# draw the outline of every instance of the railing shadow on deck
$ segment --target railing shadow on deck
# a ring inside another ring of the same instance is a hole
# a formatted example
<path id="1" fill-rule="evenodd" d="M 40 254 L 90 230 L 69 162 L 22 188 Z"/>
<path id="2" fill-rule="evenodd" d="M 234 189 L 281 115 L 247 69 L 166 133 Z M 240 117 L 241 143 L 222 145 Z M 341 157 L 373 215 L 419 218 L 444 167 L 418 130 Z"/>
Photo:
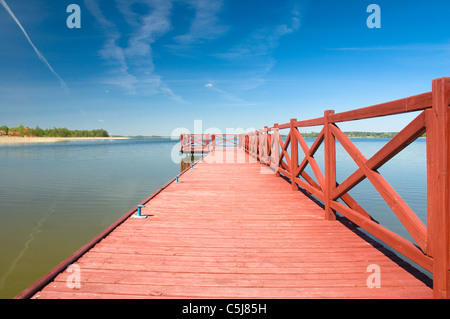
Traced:
<path id="1" fill-rule="evenodd" d="M 317 199 L 324 209 L 325 220 L 336 220 L 340 214 L 369 234 L 432 274 L 434 298 L 449 298 L 450 275 L 450 226 L 450 111 L 450 78 L 433 79 L 431 92 L 337 114 L 332 110 L 325 111 L 323 117 L 300 121 L 292 118 L 289 123 L 278 124 L 239 136 L 239 146 L 263 164 L 273 168 L 278 176 L 282 177 L 291 183 L 293 191 L 301 190 L 310 196 Z M 380 173 L 378 169 L 413 142 L 426 133 L 427 183 L 427 226 L 423 223 Z M 413 112 L 421 113 L 374 155 L 368 160 L 346 135 L 338 127 L 337 123 L 402 114 Z M 368 179 L 412 237 L 414 242 L 408 240 L 379 224 L 348 192 L 365 179 Z M 336 142 L 339 142 L 358 167 L 356 171 L 339 184 L 336 180 Z M 308 127 L 319 126 L 323 128 L 312 145 L 308 146 L 298 128 Z M 324 172 L 321 171 L 315 159 L 315 154 L 324 143 Z M 286 139 L 281 139 L 280 130 L 289 130 Z M 309 164 L 315 179 L 304 170 Z"/>
<path id="2" fill-rule="evenodd" d="M 342 216 L 337 215 L 335 220 L 346 226 L 348 229 L 368 243 L 374 248 L 376 249 L 413 276 L 427 286 L 431 288 L 433 287 L 433 280 L 429 275 L 406 261 L 397 254 L 384 245 L 372 237 L 366 232 L 357 225 L 348 219 Z M 325 205 L 305 190 L 299 187 L 298 186 L 298 191 L 308 198 L 322 209 L 325 209 Z M 283 176 L 279 176 L 284 179 L 290 183 L 290 179 Z"/>

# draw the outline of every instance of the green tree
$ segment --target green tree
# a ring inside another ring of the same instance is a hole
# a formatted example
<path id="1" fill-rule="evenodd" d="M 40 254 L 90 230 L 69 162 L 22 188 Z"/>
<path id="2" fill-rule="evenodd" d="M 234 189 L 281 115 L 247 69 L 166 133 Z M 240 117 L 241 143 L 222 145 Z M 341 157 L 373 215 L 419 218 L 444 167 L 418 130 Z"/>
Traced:
<path id="1" fill-rule="evenodd" d="M 7 126 L 3 125 L 4 126 L 0 126 L 0 131 L 4 131 L 6 134 L 8 133 L 9 129 Z"/>
<path id="2" fill-rule="evenodd" d="M 18 135 L 21 136 L 28 135 L 26 136 L 47 137 L 109 137 L 109 133 L 104 129 L 84 130 L 70 130 L 64 127 L 60 128 L 54 127 L 50 129 L 43 129 L 38 126 L 32 128 L 24 127 L 21 123 L 21 125 L 14 127 L 0 126 L 0 130 L 7 132 L 18 132 Z"/>

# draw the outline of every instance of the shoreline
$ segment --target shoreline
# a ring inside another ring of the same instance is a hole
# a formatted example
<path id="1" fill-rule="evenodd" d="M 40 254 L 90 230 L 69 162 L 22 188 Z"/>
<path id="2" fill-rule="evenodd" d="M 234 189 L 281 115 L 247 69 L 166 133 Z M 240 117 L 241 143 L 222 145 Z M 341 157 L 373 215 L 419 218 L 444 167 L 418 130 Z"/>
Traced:
<path id="1" fill-rule="evenodd" d="M 0 136 L 0 145 L 10 145 L 25 144 L 48 143 L 52 143 L 69 141 L 86 140 L 108 140 L 125 139 L 129 139 L 129 137 L 22 137 L 4 136 Z"/>

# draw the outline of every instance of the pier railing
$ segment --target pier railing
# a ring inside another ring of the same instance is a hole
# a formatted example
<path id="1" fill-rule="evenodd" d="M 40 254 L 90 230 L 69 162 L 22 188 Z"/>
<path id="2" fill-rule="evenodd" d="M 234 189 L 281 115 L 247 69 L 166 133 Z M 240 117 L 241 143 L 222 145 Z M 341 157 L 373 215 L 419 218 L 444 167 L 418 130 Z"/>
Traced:
<path id="1" fill-rule="evenodd" d="M 248 134 L 241 134 L 239 138 L 239 146 L 255 157 L 262 163 L 273 168 L 277 175 L 282 175 L 291 182 L 293 190 L 303 189 L 321 201 L 325 208 L 324 218 L 328 220 L 336 220 L 336 211 L 398 252 L 433 274 L 433 289 L 436 298 L 450 298 L 450 272 L 450 129 L 449 125 L 450 85 L 450 78 L 433 79 L 431 92 L 381 104 L 336 114 L 333 110 L 326 110 L 323 117 L 307 120 L 291 119 L 289 123 L 273 125 Z M 426 226 L 380 173 L 378 169 L 414 141 L 426 133 L 427 183 L 427 220 Z M 418 111 L 419 115 L 394 137 L 371 158 L 366 158 L 339 127 L 338 123 L 400 114 Z M 348 192 L 365 179 L 369 180 L 413 238 L 414 242 L 408 240 L 377 223 Z M 357 170 L 341 183 L 336 182 L 336 142 L 337 140 L 357 165 Z M 314 142 L 309 148 L 298 128 L 317 126 L 323 127 Z M 320 170 L 315 158 L 316 151 L 324 143 L 324 171 Z M 287 137 L 283 140 L 280 130 L 288 130 Z M 305 169 L 309 165 L 315 178 L 308 174 Z"/>
<path id="2" fill-rule="evenodd" d="M 235 134 L 180 134 L 180 153 L 206 153 L 216 148 L 237 148 L 239 135 Z"/>

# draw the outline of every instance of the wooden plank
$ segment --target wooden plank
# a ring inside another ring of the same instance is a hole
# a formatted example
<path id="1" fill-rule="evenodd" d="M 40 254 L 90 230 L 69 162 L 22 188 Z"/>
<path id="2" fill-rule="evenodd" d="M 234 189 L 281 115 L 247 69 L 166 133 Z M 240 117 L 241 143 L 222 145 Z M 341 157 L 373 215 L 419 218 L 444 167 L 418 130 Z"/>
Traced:
<path id="1" fill-rule="evenodd" d="M 223 153 L 235 151 L 216 150 L 181 177 L 148 203 L 142 210 L 147 219 L 127 219 L 75 262 L 81 269 L 80 288 L 71 288 L 66 284 L 71 272 L 64 271 L 32 297 L 38 299 L 57 298 L 246 298 L 430 298 L 433 294 L 428 282 L 418 279 L 419 273 L 380 244 L 367 238 L 347 221 L 324 221 L 322 208 L 300 192 L 292 192 L 289 183 L 273 174 L 262 174 L 260 163 L 219 163 L 214 158 L 228 157 Z M 367 285 L 367 267 L 374 263 L 381 267 L 382 287 L 371 290 Z"/>
<path id="2" fill-rule="evenodd" d="M 246 274 L 245 277 L 239 274 L 231 273 L 224 273 L 219 276 L 209 273 L 192 273 L 182 272 L 178 273 L 168 272 L 159 272 L 157 276 L 149 276 L 147 272 L 132 272 L 125 274 L 120 271 L 116 271 L 92 269 L 86 269 L 82 278 L 83 282 L 104 283 L 161 285 L 176 285 L 182 286 L 189 282 L 196 281 L 197 285 L 202 286 L 216 286 L 216 282 L 220 282 L 230 287 L 251 287 L 259 284 L 268 287 L 290 288 L 291 287 L 309 287 L 313 286 L 320 287 L 339 286 L 343 287 L 352 285 L 361 286 L 365 285 L 365 276 L 357 272 L 350 275 L 344 280 L 339 273 L 323 273 L 319 274 L 315 273 L 299 274 L 280 273 L 274 274 Z M 402 287 L 418 287 L 423 286 L 412 276 L 406 277 L 401 280 Z M 396 287 L 397 281 L 395 270 L 394 272 L 386 272 L 384 278 L 388 287 Z M 65 282 L 71 274 L 66 272 L 55 281 Z M 300 276 L 302 280 L 297 280 Z"/>
<path id="3" fill-rule="evenodd" d="M 366 287 L 357 286 L 319 287 L 295 287 L 289 288 L 267 287 L 228 287 L 219 285 L 214 287 L 196 286 L 163 286 L 159 285 L 125 284 L 103 284 L 91 283 L 89 284 L 82 284 L 79 290 L 82 294 L 101 296 L 102 295 L 117 296 L 129 296 L 125 298 L 134 298 L 134 296 L 150 298 L 157 297 L 195 298 L 244 299 L 276 299 L 297 299 L 299 295 L 305 298 L 340 298 L 344 295 L 350 298 L 417 298 L 421 297 L 429 298 L 429 288 L 424 286 L 411 288 L 412 287 L 387 287 L 379 289 L 371 289 L 371 291 Z M 74 292 L 62 282 L 55 282 L 36 297 L 45 297 L 47 292 L 58 292 L 66 296 Z"/>

